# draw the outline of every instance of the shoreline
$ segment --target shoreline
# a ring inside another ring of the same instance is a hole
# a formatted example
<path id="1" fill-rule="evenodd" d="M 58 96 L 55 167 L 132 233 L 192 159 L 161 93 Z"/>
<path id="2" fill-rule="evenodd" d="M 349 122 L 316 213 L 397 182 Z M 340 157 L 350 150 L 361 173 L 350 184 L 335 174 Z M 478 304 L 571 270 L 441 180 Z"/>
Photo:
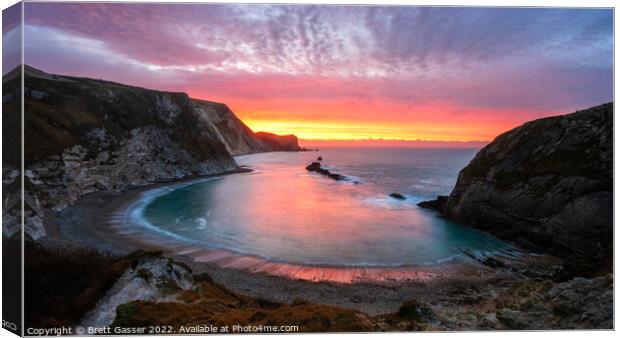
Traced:
<path id="1" fill-rule="evenodd" d="M 135 187 L 127 190 L 118 192 L 110 191 L 99 191 L 81 196 L 76 202 L 59 212 L 45 210 L 45 221 L 47 233 L 40 241 L 44 245 L 53 247 L 62 246 L 77 246 L 73 243 L 79 243 L 78 247 L 83 247 L 107 254 L 118 255 L 124 255 L 139 249 L 149 250 L 125 238 L 119 237 L 117 233 L 107 227 L 107 216 L 138 198 L 144 191 L 191 181 L 218 177 L 240 173 L 248 173 L 254 170 L 243 167 L 219 174 L 200 176 L 194 176 L 157 182 L 148 185 Z M 104 243 L 92 239 L 101 239 L 110 243 Z"/>
<path id="2" fill-rule="evenodd" d="M 158 229 L 138 223 L 131 216 L 133 210 L 146 198 L 156 197 L 187 185 L 198 184 L 221 176 L 216 175 L 207 177 L 200 177 L 168 182 L 134 190 L 129 194 L 122 195 L 112 200 L 96 225 L 96 229 L 105 229 L 113 238 L 142 250 L 161 251 L 170 256 L 183 256 L 195 263 L 211 263 L 221 267 L 283 277 L 297 280 L 333 282 L 337 283 L 384 282 L 424 281 L 449 277 L 454 275 L 465 276 L 493 273 L 493 269 L 483 264 L 482 259 L 476 260 L 473 256 L 459 255 L 453 256 L 442 262 L 417 265 L 413 264 L 385 265 L 345 265 L 317 264 L 280 261 L 248 253 L 238 252 L 224 248 L 210 247 L 201 243 L 193 243 L 192 239 L 175 238 L 175 234 L 165 232 L 159 233 Z M 504 260 L 519 261 L 519 257 L 502 256 Z M 251 171 L 239 171 L 230 173 L 246 173 Z"/>
<path id="3" fill-rule="evenodd" d="M 57 247 L 73 247 L 91 249 L 105 254 L 126 255 L 136 250 L 163 251 L 165 256 L 190 266 L 195 274 L 206 273 L 217 283 L 231 290 L 248 296 L 289 303 L 299 298 L 321 304 L 338 306 L 363 312 L 373 316 L 397 311 L 403 302 L 412 299 L 433 303 L 443 303 L 445 307 L 455 305 L 449 293 L 456 288 L 482 287 L 487 289 L 504 288 L 523 278 L 506 269 L 494 269 L 482 264 L 445 264 L 425 269 L 378 269 L 356 268 L 354 274 L 342 273 L 343 268 L 337 268 L 330 278 L 293 278 L 321 275 L 325 276 L 329 269 L 322 267 L 317 270 L 301 266 L 293 276 L 288 269 L 280 270 L 283 265 L 274 263 L 260 264 L 250 257 L 237 255 L 238 259 L 231 259 L 231 255 L 224 255 L 216 259 L 197 259 L 188 253 L 182 254 L 187 247 L 180 246 L 172 240 L 168 243 L 162 242 L 157 245 L 136 239 L 133 232 L 120 233 L 111 226 L 109 219 L 133 203 L 146 191 L 201 179 L 251 171 L 247 168 L 223 174 L 162 182 L 121 192 L 97 192 L 83 196 L 75 203 L 57 214 L 46 214 L 46 223 L 51 224 L 49 234 L 42 239 L 43 245 Z M 515 267 L 533 266 L 537 269 L 545 269 L 555 261 L 545 256 L 528 256 L 513 263 Z M 355 279 L 356 274 L 375 277 Z"/>

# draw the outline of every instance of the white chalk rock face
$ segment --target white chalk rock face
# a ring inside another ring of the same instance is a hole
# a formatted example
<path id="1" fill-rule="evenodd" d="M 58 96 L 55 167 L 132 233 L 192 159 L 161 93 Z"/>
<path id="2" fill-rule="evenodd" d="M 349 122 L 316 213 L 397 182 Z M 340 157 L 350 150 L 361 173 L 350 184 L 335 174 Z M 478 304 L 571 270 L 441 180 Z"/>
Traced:
<path id="1" fill-rule="evenodd" d="M 266 143 L 239 120 L 225 104 L 191 99 L 185 93 L 162 92 L 97 80 L 53 75 L 25 66 L 24 82 L 29 91 L 24 101 L 26 123 L 24 138 L 25 193 L 31 200 L 26 207 L 25 230 L 35 240 L 45 235 L 45 212 L 62 210 L 83 195 L 99 191 L 122 191 L 134 187 L 189 177 L 218 174 L 238 169 L 232 155 L 279 150 L 299 151 L 296 138 L 291 142 L 291 137 L 282 137 L 282 144 L 277 143 L 280 137 L 274 135 L 270 143 Z M 18 187 L 3 196 L 5 207 L 3 214 L 5 236 L 19 231 L 19 212 L 10 211 L 15 197 L 20 195 Z M 13 165 L 5 165 L 5 174 L 20 167 L 17 159 Z M 19 79 L 7 77 L 5 84 Z M 17 125 L 4 128 L 21 128 Z"/>
<path id="2" fill-rule="evenodd" d="M 163 257 L 146 257 L 139 260 L 136 265 L 125 272 L 116 283 L 98 303 L 82 320 L 80 325 L 87 327 L 103 327 L 110 326 L 116 317 L 116 309 L 119 305 L 138 300 L 160 302 L 174 302 L 179 291 L 193 289 L 195 286 L 191 270 L 186 266 Z"/>

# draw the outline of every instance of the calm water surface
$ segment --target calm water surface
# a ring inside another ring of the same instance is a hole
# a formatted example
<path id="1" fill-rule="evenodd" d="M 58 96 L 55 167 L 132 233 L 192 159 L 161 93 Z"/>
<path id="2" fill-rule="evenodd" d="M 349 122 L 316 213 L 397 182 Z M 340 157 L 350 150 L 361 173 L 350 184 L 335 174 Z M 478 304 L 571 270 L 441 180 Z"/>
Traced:
<path id="1" fill-rule="evenodd" d="M 365 148 L 326 148 L 319 152 L 271 153 L 242 156 L 237 158 L 238 163 L 254 170 L 250 173 L 229 175 L 156 193 L 146 199 L 144 205 L 136 210 L 136 215 L 144 225 L 178 239 L 244 254 L 259 256 L 271 261 L 313 265 L 368 266 L 429 265 L 451 260 L 465 250 L 482 255 L 492 254 L 511 249 L 507 244 L 483 233 L 453 223 L 437 217 L 434 212 L 418 208 L 417 202 L 450 192 L 460 171 L 475 155 L 475 149 Z M 305 166 L 318 157 L 322 155 L 324 167 L 348 177 L 348 181 L 338 182 L 305 170 Z M 401 202 L 388 196 L 392 192 L 402 193 L 407 199 Z"/>

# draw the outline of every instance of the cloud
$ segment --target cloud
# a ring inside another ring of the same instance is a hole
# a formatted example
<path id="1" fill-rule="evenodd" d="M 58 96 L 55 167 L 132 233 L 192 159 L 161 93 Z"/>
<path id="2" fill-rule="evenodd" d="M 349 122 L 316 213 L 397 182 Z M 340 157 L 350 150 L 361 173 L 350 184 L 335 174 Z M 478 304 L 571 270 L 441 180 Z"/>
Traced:
<path id="1" fill-rule="evenodd" d="M 196 97 L 224 101 L 248 117 L 276 117 L 285 113 L 298 119 L 337 118 L 382 119 L 388 121 L 471 121 L 475 119 L 500 126 L 554 113 L 565 112 L 612 100 L 613 94 L 613 12 L 607 9 L 410 7 L 278 5 L 31 3 L 26 3 L 25 49 L 27 63 L 51 72 L 100 78 L 157 89 L 185 91 Z"/>
<path id="2" fill-rule="evenodd" d="M 262 72 L 305 73 L 328 75 L 411 74 L 432 71 L 433 67 L 469 67 L 481 62 L 496 62 L 517 57 L 528 58 L 566 59 L 567 52 L 579 58 L 570 62 L 582 62 L 593 53 L 611 60 L 612 11 L 601 9 L 572 9 L 408 7 L 247 5 L 88 4 L 82 3 L 64 4 L 28 3 L 26 24 L 59 29 L 75 35 L 105 41 L 111 50 L 140 62 L 161 66 L 184 66 L 209 65 L 225 69 L 231 65 L 247 65 L 239 70 Z"/>

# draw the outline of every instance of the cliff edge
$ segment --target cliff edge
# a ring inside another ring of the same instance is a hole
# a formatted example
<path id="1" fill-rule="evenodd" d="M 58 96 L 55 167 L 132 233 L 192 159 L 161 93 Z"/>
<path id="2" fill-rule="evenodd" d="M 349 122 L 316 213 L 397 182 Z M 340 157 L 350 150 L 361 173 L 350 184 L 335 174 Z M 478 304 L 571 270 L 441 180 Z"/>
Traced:
<path id="1" fill-rule="evenodd" d="M 452 219 L 492 233 L 502 238 L 524 245 L 533 245 L 561 255 L 569 254 L 596 259 L 611 255 L 613 242 L 613 102 L 569 114 L 534 120 L 501 135 L 477 153 L 476 157 L 460 172 L 456 185 L 449 196 L 425 205 L 439 209 L 442 214 Z"/>
<path id="2" fill-rule="evenodd" d="M 45 210 L 61 210 L 81 196 L 96 191 L 121 191 L 158 182 L 197 176 L 218 174 L 238 169 L 233 155 L 273 151 L 300 151 L 296 138 L 271 135 L 275 143 L 266 141 L 251 130 L 224 104 L 190 98 L 186 93 L 157 91 L 100 80 L 50 74 L 26 65 L 24 71 L 24 145 L 26 233 L 36 239 L 45 235 L 43 221 Z M 21 125 L 19 110 L 20 98 L 20 68 L 3 76 L 3 107 L 7 108 L 7 114 L 3 114 L 3 133 L 15 144 L 19 144 Z M 4 193 L 3 234 L 9 237 L 19 229 L 19 188 Z M 14 186 L 19 181 L 21 154 L 20 148 L 7 145 L 3 165 L 4 187 Z"/>

